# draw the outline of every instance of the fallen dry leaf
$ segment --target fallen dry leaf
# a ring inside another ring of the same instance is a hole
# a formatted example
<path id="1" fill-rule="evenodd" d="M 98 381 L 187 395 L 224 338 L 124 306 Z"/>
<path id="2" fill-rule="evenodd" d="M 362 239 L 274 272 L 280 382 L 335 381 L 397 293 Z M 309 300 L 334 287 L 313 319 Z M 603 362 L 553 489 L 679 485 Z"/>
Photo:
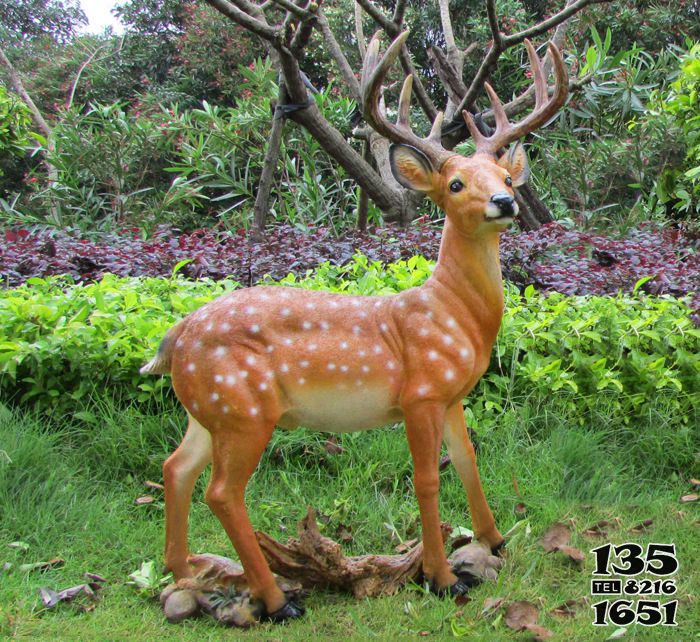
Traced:
<path id="1" fill-rule="evenodd" d="M 349 543 L 353 541 L 352 526 L 340 523 L 336 529 L 336 535 L 342 543 Z"/>
<path id="2" fill-rule="evenodd" d="M 607 520 L 602 520 L 597 523 L 583 531 L 582 534 L 587 537 L 599 537 L 603 538 L 608 536 L 608 527 L 614 526 L 611 522 Z"/>
<path id="3" fill-rule="evenodd" d="M 513 630 L 518 631 L 525 629 L 529 625 L 536 624 L 539 613 L 537 607 L 530 602 L 524 601 L 518 601 L 507 604 L 504 619 L 507 626 Z"/>
<path id="4" fill-rule="evenodd" d="M 615 640 L 620 639 L 626 636 L 627 632 L 627 628 L 623 627 L 621 627 L 617 629 L 605 640 Z"/>
<path id="5" fill-rule="evenodd" d="M 523 627 L 528 631 L 533 634 L 532 640 L 537 642 L 551 638 L 553 636 L 553 632 L 546 628 L 540 625 L 536 624 L 530 624 Z"/>
<path id="6" fill-rule="evenodd" d="M 333 437 L 327 439 L 325 443 L 325 449 L 328 454 L 333 455 L 338 455 L 343 453 L 344 451 L 343 447 L 338 443 L 337 438 Z"/>
<path id="7" fill-rule="evenodd" d="M 526 515 L 527 513 L 527 508 L 525 504 L 521 502 L 521 503 L 516 504 L 515 508 L 514 506 L 514 511 L 517 516 L 521 517 Z"/>
<path id="8" fill-rule="evenodd" d="M 407 552 L 418 544 L 419 540 L 414 538 L 403 542 L 399 544 L 394 548 L 395 552 L 401 554 Z"/>
<path id="9" fill-rule="evenodd" d="M 23 572 L 38 570 L 43 571 L 55 568 L 62 567 L 65 563 L 64 559 L 58 558 L 53 558 L 52 560 L 32 563 L 23 564 L 19 566 L 19 570 Z"/>
<path id="10" fill-rule="evenodd" d="M 631 533 L 638 534 L 643 533 L 649 530 L 649 528 L 653 523 L 653 519 L 648 519 L 635 526 L 630 528 L 629 531 Z"/>
<path id="11" fill-rule="evenodd" d="M 566 555 L 573 562 L 578 564 L 582 564 L 585 560 L 585 554 L 581 550 L 571 546 L 567 545 L 563 545 L 558 547 L 558 551 Z"/>
<path id="12" fill-rule="evenodd" d="M 700 496 L 699 495 L 695 493 L 691 493 L 683 496 L 680 498 L 680 502 L 683 503 L 687 503 L 694 502 L 698 500 Z"/>
<path id="13" fill-rule="evenodd" d="M 455 603 L 457 606 L 461 606 L 471 601 L 473 599 L 466 594 L 460 594 L 462 595 L 457 595 L 455 598 Z M 457 617 L 456 613 L 455 616 Z"/>
<path id="14" fill-rule="evenodd" d="M 514 491 L 517 496 L 518 497 L 522 499 L 522 496 L 520 491 L 518 482 L 516 477 L 514 473 L 512 476 L 512 483 Z"/>
<path id="15" fill-rule="evenodd" d="M 505 598 L 501 597 L 487 597 L 484 601 L 480 616 L 486 616 L 491 614 L 497 610 L 503 603 Z"/>
<path id="16" fill-rule="evenodd" d="M 578 609 L 586 605 L 586 598 L 580 598 L 578 599 L 573 599 L 567 600 L 563 603 L 550 611 L 551 615 L 559 617 L 573 617 Z"/>
<path id="17" fill-rule="evenodd" d="M 451 459 L 449 455 L 444 455 L 440 460 L 439 465 L 439 469 L 440 471 L 444 471 L 450 464 L 451 463 Z"/>
<path id="18" fill-rule="evenodd" d="M 153 496 L 149 495 L 146 495 L 139 497 L 134 500 L 134 504 L 138 506 L 151 504 L 155 502 L 155 498 Z"/>
<path id="19" fill-rule="evenodd" d="M 556 522 L 550 526 L 544 534 L 541 540 L 541 544 L 546 551 L 549 552 L 560 549 L 558 548 L 569 543 L 571 536 L 571 532 L 569 526 L 560 522 Z"/>
<path id="20" fill-rule="evenodd" d="M 163 485 L 159 483 L 148 480 L 143 484 L 147 487 L 156 490 L 164 491 L 165 489 Z"/>
<path id="21" fill-rule="evenodd" d="M 692 478 L 689 480 L 691 485 L 696 487 L 700 487 L 700 480 L 693 478 Z"/>

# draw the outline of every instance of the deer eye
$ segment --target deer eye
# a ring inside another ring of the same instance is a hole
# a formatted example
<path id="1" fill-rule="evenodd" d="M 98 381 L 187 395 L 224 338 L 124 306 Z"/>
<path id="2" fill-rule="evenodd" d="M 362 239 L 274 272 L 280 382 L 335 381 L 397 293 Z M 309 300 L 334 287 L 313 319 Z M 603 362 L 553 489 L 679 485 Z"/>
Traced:
<path id="1" fill-rule="evenodd" d="M 450 183 L 449 188 L 452 193 L 456 193 L 460 192 L 463 188 L 464 186 L 463 184 L 460 180 L 456 179 Z"/>
<path id="2" fill-rule="evenodd" d="M 506 186 L 511 187 L 512 185 L 512 179 L 509 175 L 505 178 L 505 182 Z"/>

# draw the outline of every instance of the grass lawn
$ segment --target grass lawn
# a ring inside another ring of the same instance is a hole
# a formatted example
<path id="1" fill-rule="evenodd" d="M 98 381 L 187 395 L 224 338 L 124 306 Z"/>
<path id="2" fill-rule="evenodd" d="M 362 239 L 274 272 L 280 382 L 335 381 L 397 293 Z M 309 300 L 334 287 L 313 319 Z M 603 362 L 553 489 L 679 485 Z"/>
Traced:
<path id="1" fill-rule="evenodd" d="M 697 418 L 685 419 L 665 414 L 662 397 L 649 412 L 626 423 L 611 416 L 601 398 L 598 414 L 578 417 L 575 404 L 557 398 L 512 401 L 504 413 L 480 417 L 477 429 L 481 477 L 502 533 L 512 529 L 505 564 L 497 581 L 474 588 L 463 606 L 425 593 L 420 587 L 407 587 L 395 596 L 358 601 L 348 596 L 318 591 L 306 598 L 307 615 L 286 626 L 263 625 L 247 631 L 226 629 L 205 618 L 174 625 L 166 623 L 158 603 L 125 582 L 145 559 L 160 563 L 163 538 L 163 506 L 156 491 L 156 502 L 138 507 L 133 500 L 146 493 L 145 480 L 160 481 L 160 465 L 182 434 L 181 411 L 167 404 L 157 413 L 145 414 L 103 398 L 72 417 L 48 420 L 14 413 L 0 406 L 0 562 L 13 565 L 0 573 L 0 638 L 23 640 L 406 640 L 419 639 L 530 640 L 533 635 L 508 629 L 501 610 L 481 616 L 486 598 L 532 601 L 540 609 L 539 623 L 554 632 L 553 640 L 606 640 L 619 626 L 594 627 L 592 604 L 605 598 L 590 596 L 594 558 L 589 549 L 608 543 L 675 544 L 680 567 L 675 575 L 676 595 L 646 598 L 663 602 L 678 598 L 677 627 L 630 625 L 623 640 L 700 640 L 700 534 L 700 503 L 680 503 L 681 496 L 692 491 L 688 479 L 699 476 L 700 438 Z M 419 535 L 417 504 L 413 496 L 410 459 L 402 427 L 341 436 L 342 452 L 333 454 L 325 448 L 325 435 L 305 431 L 277 432 L 248 490 L 248 503 L 254 525 L 282 541 L 294 534 L 309 504 L 328 517 L 322 531 L 333 538 L 340 524 L 352 526 L 352 540 L 345 548 L 349 554 L 391 553 L 400 540 Z M 191 550 L 234 556 L 223 531 L 203 501 L 204 478 L 196 490 L 191 519 Z M 84 582 L 84 571 L 101 575 L 108 580 L 94 609 L 85 610 L 86 600 L 43 610 L 38 587 L 61 589 Z M 470 526 L 463 490 L 451 466 L 442 473 L 441 508 L 443 519 L 455 526 Z M 576 566 L 559 553 L 546 553 L 539 542 L 543 533 L 555 520 L 571 523 L 574 545 L 586 553 L 584 565 Z M 45 571 L 22 571 L 20 565 L 54 558 L 66 561 L 61 567 Z M 572 617 L 558 617 L 550 612 L 566 600 L 585 598 Z M 582 532 L 604 519 L 611 523 L 606 537 L 587 537 Z M 644 532 L 629 532 L 645 520 L 653 520 Z M 26 550 L 7 546 L 16 540 L 26 543 Z M 523 516 L 514 510 L 520 502 L 527 508 Z"/>

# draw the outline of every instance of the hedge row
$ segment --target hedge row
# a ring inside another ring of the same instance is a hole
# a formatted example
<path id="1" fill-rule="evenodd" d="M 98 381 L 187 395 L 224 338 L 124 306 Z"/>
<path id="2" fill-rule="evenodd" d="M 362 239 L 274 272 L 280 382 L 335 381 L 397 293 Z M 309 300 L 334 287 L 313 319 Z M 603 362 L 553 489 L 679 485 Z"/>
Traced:
<path id="1" fill-rule="evenodd" d="M 690 416 L 700 388 L 700 331 L 690 322 L 688 303 L 669 296 L 652 297 L 641 293 L 611 297 L 540 295 L 530 287 L 522 293 L 509 285 L 503 323 L 490 368 L 471 401 L 484 411 L 498 412 L 506 401 L 518 395 L 568 393 L 577 404 L 594 405 L 598 395 L 609 395 L 617 410 L 632 419 L 649 399 L 663 394 L 674 411 Z M 116 390 L 128 399 L 143 402 L 169 390 L 169 378 L 141 377 L 137 371 L 153 354 L 164 333 L 176 321 L 222 293 L 240 287 L 235 281 L 105 277 L 98 283 L 75 284 L 65 277 L 33 278 L 26 285 L 0 292 L 0 396 L 45 410 L 70 411 L 78 400 L 86 399 L 95 388 Z M 360 255 L 343 267 L 325 264 L 302 278 L 290 274 L 281 284 L 359 294 L 390 294 L 420 284 L 431 272 L 434 264 L 420 257 L 383 266 Z"/>

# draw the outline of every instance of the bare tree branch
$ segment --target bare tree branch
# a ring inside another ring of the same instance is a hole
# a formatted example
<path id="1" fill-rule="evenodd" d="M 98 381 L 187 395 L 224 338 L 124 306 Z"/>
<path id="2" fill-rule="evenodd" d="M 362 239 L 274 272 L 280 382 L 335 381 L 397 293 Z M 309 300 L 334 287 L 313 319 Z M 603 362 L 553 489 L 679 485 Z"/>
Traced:
<path id="1" fill-rule="evenodd" d="M 110 43 L 105 43 L 93 51 L 85 61 L 81 64 L 71 85 L 68 97 L 65 104 L 66 109 L 70 109 L 72 107 L 77 87 L 83 72 L 96 58 L 97 54 L 104 49 L 109 46 Z M 108 54 L 97 59 L 99 62 L 117 54 L 122 50 L 126 38 L 122 36 L 116 49 Z"/>
<path id="2" fill-rule="evenodd" d="M 563 22 L 587 6 L 594 4 L 598 4 L 610 2 L 612 0 L 577 0 L 574 2 L 570 3 L 563 9 L 546 20 L 530 28 L 509 36 L 503 36 L 503 44 L 504 50 L 522 42 L 526 39 L 529 39 L 545 33 Z"/>
<path id="3" fill-rule="evenodd" d="M 338 67 L 346 85 L 352 96 L 358 103 L 361 99 L 359 82 L 356 77 L 347 59 L 343 53 L 331 29 L 327 19 L 323 11 L 319 11 L 318 16 L 318 25 L 323 36 L 327 47 Z"/>
<path id="4" fill-rule="evenodd" d="M 358 48 L 361 58 L 364 59 L 366 52 L 366 45 L 363 26 L 363 15 L 361 6 L 356 1 L 354 4 L 355 28 Z"/>
<path id="5" fill-rule="evenodd" d="M 426 116 L 430 122 L 434 121 L 437 115 L 438 111 L 427 93 L 421 80 L 412 63 L 408 50 L 405 45 L 401 50 L 399 57 L 403 69 L 406 74 L 410 74 L 413 78 L 413 90 L 418 102 Z"/>
<path id="6" fill-rule="evenodd" d="M 407 0 L 397 0 L 392 19 L 392 22 L 401 30 L 407 6 Z"/>
<path id="7" fill-rule="evenodd" d="M 313 13 L 289 0 L 272 0 L 273 3 L 286 10 L 293 14 L 295 16 L 301 19 L 308 19 L 314 16 Z"/>
<path id="8" fill-rule="evenodd" d="M 355 0 L 369 16 L 370 15 L 385 32 L 392 39 L 397 36 L 401 29 L 389 18 L 385 15 L 374 5 L 368 0 Z"/>
<path id="9" fill-rule="evenodd" d="M 270 27 L 267 23 L 253 17 L 239 8 L 227 0 L 206 0 L 207 3 L 221 13 L 255 34 L 267 41 L 273 44 L 273 46 L 277 45 L 281 34 L 278 29 Z"/>
<path id="10" fill-rule="evenodd" d="M 497 49 L 501 49 L 503 37 L 499 29 L 497 13 L 496 14 L 495 0 L 487 0 L 486 4 L 489 27 L 491 32 L 494 45 Z"/>

